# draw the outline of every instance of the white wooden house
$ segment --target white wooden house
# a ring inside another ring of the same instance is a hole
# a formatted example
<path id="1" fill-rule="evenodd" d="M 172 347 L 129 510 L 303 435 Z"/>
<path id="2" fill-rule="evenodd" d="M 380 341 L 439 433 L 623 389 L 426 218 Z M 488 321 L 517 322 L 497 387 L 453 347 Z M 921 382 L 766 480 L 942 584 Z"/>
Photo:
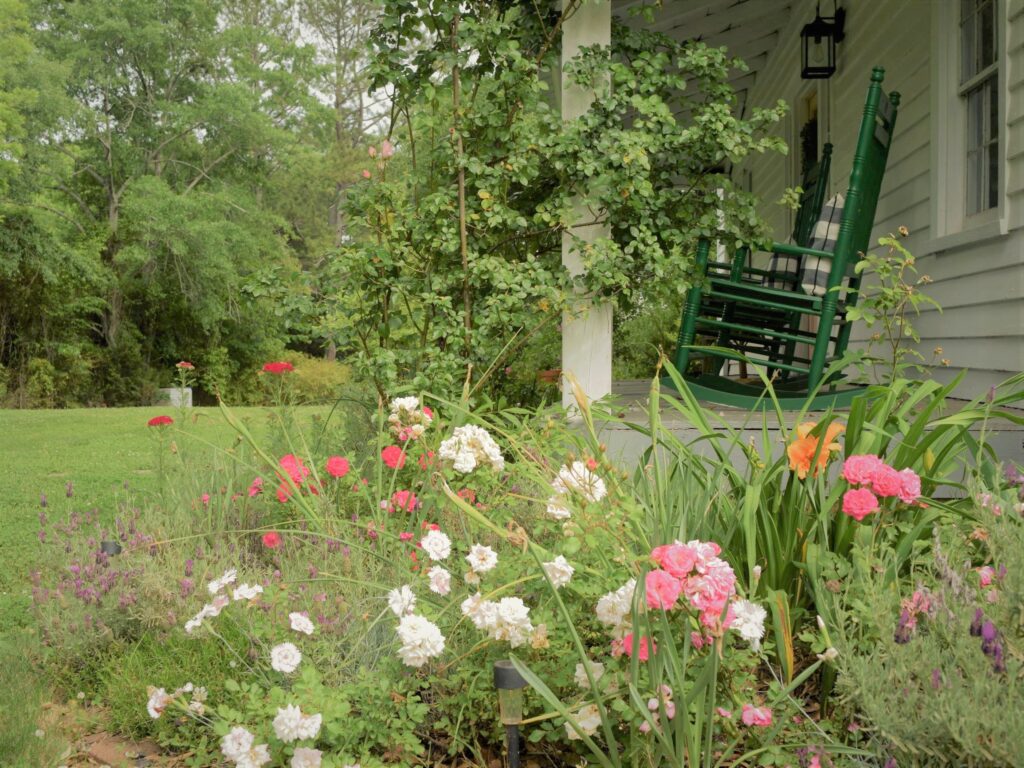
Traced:
<path id="1" fill-rule="evenodd" d="M 834 0 L 689 0 L 664 0 L 652 24 L 628 13 L 640 0 L 588 0 L 566 24 L 562 56 L 571 56 L 577 46 L 608 41 L 612 15 L 631 25 L 650 26 L 681 40 L 699 38 L 711 45 L 725 45 L 751 67 L 735 81 L 745 105 L 770 105 L 781 98 L 792 106 L 782 130 L 792 150 L 788 156 L 759 156 L 735 173 L 765 204 L 763 212 L 780 236 L 791 230 L 790 214 L 775 204 L 785 188 L 800 183 L 801 132 L 812 137 L 807 146 L 834 145 L 829 194 L 845 191 L 871 67 L 886 68 L 885 90 L 901 92 L 902 101 L 876 218 L 876 237 L 904 226 L 911 232 L 906 242 L 921 272 L 935 280 L 928 289 L 944 309 L 923 314 L 917 324 L 926 358 L 938 347 L 951 366 L 935 370 L 941 380 L 964 368 L 970 369 L 962 392 L 973 396 L 1024 368 L 1024 0 L 837 0 L 845 12 L 845 37 L 837 46 L 837 70 L 829 79 L 801 79 L 801 29 L 820 12 L 830 16 Z M 608 309 L 598 307 L 564 323 L 563 369 L 573 372 L 590 398 L 601 397 L 611 389 L 611 317 Z M 570 118 L 586 106 L 585 95 L 563 92 L 563 115 Z M 571 246 L 566 242 L 565 260 L 572 263 Z"/>

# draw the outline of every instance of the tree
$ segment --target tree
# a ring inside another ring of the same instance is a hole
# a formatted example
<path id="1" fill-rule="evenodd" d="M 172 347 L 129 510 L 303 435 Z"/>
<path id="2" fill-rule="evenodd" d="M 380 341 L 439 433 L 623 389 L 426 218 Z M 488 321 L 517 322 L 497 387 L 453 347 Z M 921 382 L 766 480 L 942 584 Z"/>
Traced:
<path id="1" fill-rule="evenodd" d="M 768 132 L 784 111 L 784 105 L 737 118 L 729 71 L 742 65 L 723 51 L 616 28 L 611 50 L 587 50 L 570 67 L 571 76 L 600 93 L 593 109 L 580 120 L 564 123 L 549 99 L 549 81 L 558 68 L 561 23 L 575 6 L 551 15 L 533 3 L 477 1 L 457 4 L 428 0 L 389 3 L 375 32 L 374 88 L 389 93 L 397 152 L 392 159 L 382 158 L 348 199 L 354 241 L 341 248 L 333 267 L 348 288 L 336 297 L 334 329 L 382 394 L 407 377 L 435 392 L 482 389 L 540 331 L 556 322 L 576 290 L 611 299 L 628 299 L 639 286 L 656 284 L 681 294 L 691 282 L 692 245 L 701 234 L 724 234 L 749 241 L 766 235 L 751 198 L 732 185 L 723 168 L 751 153 L 784 149 Z M 561 265 L 561 235 L 573 232 L 580 207 L 611 229 L 611 236 L 584 248 L 585 273 L 574 282 Z"/>

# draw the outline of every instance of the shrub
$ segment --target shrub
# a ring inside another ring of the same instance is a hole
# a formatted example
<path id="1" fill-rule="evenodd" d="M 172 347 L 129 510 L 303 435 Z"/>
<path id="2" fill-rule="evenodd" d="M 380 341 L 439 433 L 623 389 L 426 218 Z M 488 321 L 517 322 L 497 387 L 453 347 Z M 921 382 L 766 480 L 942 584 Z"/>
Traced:
<path id="1" fill-rule="evenodd" d="M 1018 650 L 1023 638 L 1019 610 L 1024 601 L 1024 529 L 1020 514 L 1009 507 L 1004 515 L 992 515 L 991 507 L 979 509 L 975 526 L 936 528 L 933 550 L 921 556 L 909 584 L 890 583 L 870 570 L 861 571 L 863 604 L 846 603 L 846 630 L 839 659 L 841 689 L 851 698 L 878 740 L 895 753 L 901 766 L 1016 765 L 1024 751 L 1024 715 L 1020 707 L 1022 665 Z"/>

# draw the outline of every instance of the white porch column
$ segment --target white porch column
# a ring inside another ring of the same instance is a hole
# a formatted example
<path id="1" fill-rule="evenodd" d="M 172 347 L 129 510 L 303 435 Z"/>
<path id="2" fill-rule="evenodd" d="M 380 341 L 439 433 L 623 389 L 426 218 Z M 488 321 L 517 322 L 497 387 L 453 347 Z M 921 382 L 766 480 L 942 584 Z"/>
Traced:
<path id="1" fill-rule="evenodd" d="M 607 302 L 595 303 L 580 295 L 563 315 L 561 364 L 563 375 L 562 403 L 569 408 L 575 403 L 573 392 L 564 373 L 572 373 L 589 400 L 594 400 L 609 394 L 612 386 L 612 305 Z M 609 45 L 611 33 L 611 0 L 584 0 L 583 4 L 563 24 L 562 35 L 561 114 L 563 120 L 575 119 L 587 111 L 593 99 L 593 93 L 573 85 L 564 71 L 564 64 L 578 53 L 580 47 L 598 44 Z M 579 275 L 584 269 L 570 234 L 562 234 L 562 262 L 572 275 Z M 574 233 L 585 243 L 607 235 L 609 231 L 605 225 L 593 225 L 574 229 Z M 580 222 L 593 220 L 594 214 L 580 205 L 573 218 Z M 576 4 L 570 0 L 562 0 L 563 7 Z"/>

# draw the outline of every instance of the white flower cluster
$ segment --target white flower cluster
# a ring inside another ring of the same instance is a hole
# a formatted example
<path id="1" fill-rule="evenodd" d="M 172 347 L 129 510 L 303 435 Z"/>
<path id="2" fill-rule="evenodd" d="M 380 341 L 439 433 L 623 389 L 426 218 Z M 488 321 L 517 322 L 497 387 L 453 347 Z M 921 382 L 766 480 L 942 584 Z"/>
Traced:
<path id="1" fill-rule="evenodd" d="M 272 669 L 285 674 L 289 674 L 295 671 L 301 662 L 302 656 L 298 648 L 290 642 L 286 642 L 273 647 L 270 654 Z"/>
<path id="2" fill-rule="evenodd" d="M 519 597 L 506 597 L 497 602 L 486 600 L 478 592 L 461 603 L 462 614 L 470 619 L 476 628 L 487 632 L 492 639 L 508 642 L 513 649 L 530 641 L 534 629 L 529 616 L 529 609 Z"/>
<path id="3" fill-rule="evenodd" d="M 555 519 L 567 519 L 572 515 L 567 502 L 571 496 L 576 496 L 587 502 L 595 503 L 603 499 L 607 494 L 607 488 L 604 480 L 581 461 L 576 461 L 569 465 L 564 465 L 551 483 L 553 492 L 547 503 L 547 513 Z"/>
<path id="4" fill-rule="evenodd" d="M 613 638 L 620 639 L 630 632 L 632 626 L 631 617 L 633 598 L 636 588 L 636 579 L 631 579 L 617 590 L 606 594 L 599 599 L 596 608 L 597 617 L 600 622 L 610 627 Z"/>
<path id="5" fill-rule="evenodd" d="M 414 396 L 394 398 L 390 403 L 390 412 L 388 418 L 389 427 L 392 433 L 402 442 L 418 439 L 433 420 L 431 413 L 426 409 L 421 409 L 419 398 Z"/>
<path id="6" fill-rule="evenodd" d="M 449 594 L 451 589 L 451 574 L 443 567 L 438 565 L 431 568 L 427 573 L 430 590 L 436 594 L 444 596 Z"/>
<path id="7" fill-rule="evenodd" d="M 732 602 L 733 619 L 730 628 L 738 633 L 749 642 L 753 651 L 758 651 L 765 632 L 764 623 L 767 617 L 767 610 L 762 606 L 744 599 L 738 599 Z"/>
<path id="8" fill-rule="evenodd" d="M 466 558 L 473 573 L 478 574 L 486 573 L 496 567 L 498 560 L 497 554 L 491 547 L 479 544 L 474 544 Z"/>
<path id="9" fill-rule="evenodd" d="M 589 737 L 594 735 L 601 724 L 600 712 L 598 708 L 595 704 L 590 704 L 585 706 L 575 713 L 574 717 L 580 728 L 585 735 Z M 573 727 L 571 723 L 566 722 L 565 726 L 567 732 L 567 736 L 570 740 L 581 739 L 582 735 Z"/>
<path id="10" fill-rule="evenodd" d="M 208 587 L 210 595 L 215 595 L 219 593 L 226 587 L 236 581 L 238 572 L 234 569 L 229 569 L 219 578 L 209 582 Z"/>
<path id="11" fill-rule="evenodd" d="M 486 430 L 476 425 L 468 424 L 455 428 L 452 436 L 441 443 L 438 450 L 439 458 L 451 463 L 455 471 L 464 474 L 470 473 L 479 466 L 489 465 L 497 471 L 503 470 L 505 462 L 498 445 Z"/>
<path id="12" fill-rule="evenodd" d="M 396 616 L 401 617 L 413 613 L 416 602 L 416 598 L 409 585 L 401 585 L 403 586 L 390 590 L 387 596 L 388 606 Z"/>
<path id="13" fill-rule="evenodd" d="M 169 704 L 175 699 L 188 697 L 189 701 L 185 707 L 192 714 L 198 716 L 205 714 L 206 708 L 205 704 L 208 694 L 207 688 L 201 686 L 197 686 L 189 682 L 169 694 L 162 688 L 156 688 L 151 685 L 148 689 L 149 699 L 147 705 L 147 710 L 152 719 L 158 719 Z"/>
<path id="14" fill-rule="evenodd" d="M 322 715 L 318 714 L 312 715 L 304 715 L 296 705 L 288 705 L 277 710 L 277 714 L 272 723 L 276 737 L 285 742 L 290 742 L 302 739 L 314 739 L 318 736 L 322 722 Z"/>
<path id="15" fill-rule="evenodd" d="M 445 647 L 445 639 L 440 630 L 435 624 L 424 617 L 414 614 L 403 615 L 396 630 L 401 644 L 398 654 L 405 665 L 416 668 L 421 667 L 431 658 L 441 655 Z"/>
<path id="16" fill-rule="evenodd" d="M 191 634 L 200 627 L 207 618 L 213 618 L 219 615 L 223 609 L 229 605 L 232 598 L 236 601 L 254 601 L 263 591 L 263 586 L 257 585 L 242 584 L 234 590 L 231 596 L 221 592 L 237 580 L 237 570 L 229 569 L 220 577 L 208 583 L 208 591 L 214 597 L 197 614 L 185 623 L 184 629 L 187 634 Z"/>
<path id="17" fill-rule="evenodd" d="M 588 667 L 595 683 L 599 681 L 605 672 L 605 666 L 601 663 L 588 660 L 585 668 L 583 663 L 577 663 L 575 669 L 574 680 L 579 687 L 583 689 L 590 689 L 590 681 L 587 675 L 587 669 Z"/>
<path id="18" fill-rule="evenodd" d="M 292 759 L 290 763 L 290 768 L 321 768 L 322 760 L 322 754 L 320 750 L 314 748 L 302 747 L 298 747 L 294 750 Z"/>
<path id="19" fill-rule="evenodd" d="M 205 619 L 218 616 L 223 609 L 230 603 L 230 599 L 227 594 L 222 595 L 218 594 L 208 603 L 191 619 L 185 623 L 184 628 L 186 634 L 191 634 L 200 627 Z"/>
<path id="20" fill-rule="evenodd" d="M 543 563 L 543 568 L 548 577 L 555 588 L 561 588 L 569 583 L 575 570 L 573 566 L 566 560 L 564 556 L 559 555 L 552 562 Z"/>
<path id="21" fill-rule="evenodd" d="M 244 600 L 249 601 L 256 599 L 259 595 L 263 593 L 263 587 L 259 585 L 251 585 L 244 583 L 234 590 L 232 594 L 232 599 L 236 601 Z"/>
<path id="22" fill-rule="evenodd" d="M 312 621 L 304 614 L 296 612 L 289 613 L 290 626 L 292 630 L 308 635 L 312 635 L 315 631 L 315 627 Z"/>
<path id="23" fill-rule="evenodd" d="M 255 745 L 255 736 L 243 727 L 237 726 L 221 739 L 221 750 L 225 757 L 239 768 L 259 768 L 269 762 L 271 758 L 267 744 Z"/>
<path id="24" fill-rule="evenodd" d="M 449 537 L 439 530 L 431 530 L 422 538 L 420 543 L 421 547 L 431 560 L 436 562 L 449 558 L 451 551 L 451 541 Z"/>

